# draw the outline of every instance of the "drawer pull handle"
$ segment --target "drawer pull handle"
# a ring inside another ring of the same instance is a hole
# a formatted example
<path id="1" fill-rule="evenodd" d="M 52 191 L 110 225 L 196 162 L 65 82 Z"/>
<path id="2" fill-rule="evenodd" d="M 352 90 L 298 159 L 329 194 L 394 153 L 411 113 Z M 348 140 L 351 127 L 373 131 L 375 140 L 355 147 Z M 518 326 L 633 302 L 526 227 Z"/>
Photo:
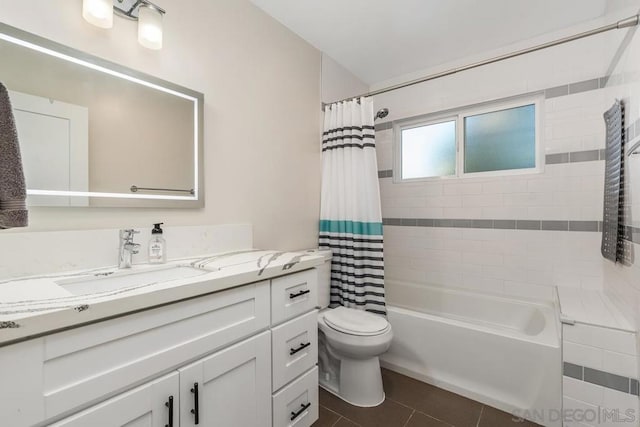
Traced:
<path id="1" fill-rule="evenodd" d="M 297 293 L 290 293 L 289 296 L 290 299 L 294 299 L 303 295 L 307 294 L 311 292 L 311 291 L 307 289 L 305 290 L 300 291 Z"/>
<path id="2" fill-rule="evenodd" d="M 165 424 L 165 427 L 172 427 L 174 426 L 173 421 L 174 416 L 173 412 L 174 408 L 173 400 L 174 400 L 173 396 L 169 396 L 168 400 L 169 401 L 165 402 L 165 406 L 168 407 L 168 424 Z"/>
<path id="3" fill-rule="evenodd" d="M 194 424 L 197 425 L 199 424 L 199 397 L 198 384 L 196 381 L 190 391 L 194 394 L 194 407 L 195 408 L 190 411 L 194 416 Z"/>
<path id="4" fill-rule="evenodd" d="M 296 419 L 296 418 L 307 410 L 311 405 L 311 403 L 306 403 L 308 404 L 301 404 L 301 408 L 299 411 L 295 412 L 292 411 L 291 414 L 290 420 L 292 421 Z"/>
<path id="5" fill-rule="evenodd" d="M 306 342 L 308 343 L 301 343 L 299 347 L 294 349 L 292 347 L 290 350 L 290 355 L 293 355 L 310 346 L 311 344 L 311 342 Z"/>

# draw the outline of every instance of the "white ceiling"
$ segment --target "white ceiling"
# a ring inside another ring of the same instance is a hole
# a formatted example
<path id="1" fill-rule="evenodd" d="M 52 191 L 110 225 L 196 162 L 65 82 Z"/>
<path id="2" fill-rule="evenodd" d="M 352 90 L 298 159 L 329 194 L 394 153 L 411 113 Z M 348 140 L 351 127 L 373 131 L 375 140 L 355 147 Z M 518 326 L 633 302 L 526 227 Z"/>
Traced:
<path id="1" fill-rule="evenodd" d="M 367 84 L 373 84 L 472 55 L 476 55 L 602 16 L 608 4 L 607 0 L 357 0 L 250 0 L 255 4 L 320 50 L 326 53 Z"/>

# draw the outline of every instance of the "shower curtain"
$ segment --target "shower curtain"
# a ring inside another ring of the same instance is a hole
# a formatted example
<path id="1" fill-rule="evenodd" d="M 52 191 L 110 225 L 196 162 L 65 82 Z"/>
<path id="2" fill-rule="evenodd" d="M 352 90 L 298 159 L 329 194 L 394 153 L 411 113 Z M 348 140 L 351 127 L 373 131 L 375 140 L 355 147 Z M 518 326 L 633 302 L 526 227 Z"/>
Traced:
<path id="1" fill-rule="evenodd" d="M 333 253 L 331 265 L 331 307 L 342 306 L 361 309 L 386 316 L 384 282 L 382 221 L 375 144 L 373 104 L 371 99 L 362 98 L 333 104 L 325 109 L 322 149 L 322 182 L 319 247 L 331 249 Z"/>

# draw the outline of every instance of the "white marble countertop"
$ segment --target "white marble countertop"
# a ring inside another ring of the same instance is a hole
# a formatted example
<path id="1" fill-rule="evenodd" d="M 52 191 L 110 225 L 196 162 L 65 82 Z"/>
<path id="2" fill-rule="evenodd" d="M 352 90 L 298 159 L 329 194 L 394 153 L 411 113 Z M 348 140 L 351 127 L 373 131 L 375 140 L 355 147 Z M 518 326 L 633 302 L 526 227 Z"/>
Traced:
<path id="1" fill-rule="evenodd" d="M 313 252 L 282 252 L 270 250 L 249 250 L 209 255 L 189 259 L 173 260 L 161 265 L 135 265 L 130 269 L 105 268 L 51 275 L 21 278 L 0 282 L 0 346 L 49 333 L 105 319 L 251 283 L 314 267 L 323 264 L 324 257 Z M 169 280 L 139 281 L 133 284 L 115 289 L 92 291 L 70 291 L 75 283 L 91 280 L 98 284 L 102 277 L 107 280 L 162 269 L 169 269 L 179 266 L 186 267 L 185 271 L 198 269 L 192 277 Z"/>

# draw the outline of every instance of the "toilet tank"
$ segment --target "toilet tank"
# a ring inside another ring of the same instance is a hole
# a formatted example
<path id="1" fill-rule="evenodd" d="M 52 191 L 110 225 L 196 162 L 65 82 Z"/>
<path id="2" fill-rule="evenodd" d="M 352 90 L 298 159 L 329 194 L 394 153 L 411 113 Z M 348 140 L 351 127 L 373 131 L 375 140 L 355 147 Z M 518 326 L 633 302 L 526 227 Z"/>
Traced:
<path id="1" fill-rule="evenodd" d="M 329 306 L 330 300 L 331 265 L 332 251 L 328 249 L 313 249 L 306 252 L 313 252 L 317 255 L 323 256 L 325 260 L 323 264 L 316 267 L 318 271 L 318 306 L 321 308 L 325 308 Z"/>

